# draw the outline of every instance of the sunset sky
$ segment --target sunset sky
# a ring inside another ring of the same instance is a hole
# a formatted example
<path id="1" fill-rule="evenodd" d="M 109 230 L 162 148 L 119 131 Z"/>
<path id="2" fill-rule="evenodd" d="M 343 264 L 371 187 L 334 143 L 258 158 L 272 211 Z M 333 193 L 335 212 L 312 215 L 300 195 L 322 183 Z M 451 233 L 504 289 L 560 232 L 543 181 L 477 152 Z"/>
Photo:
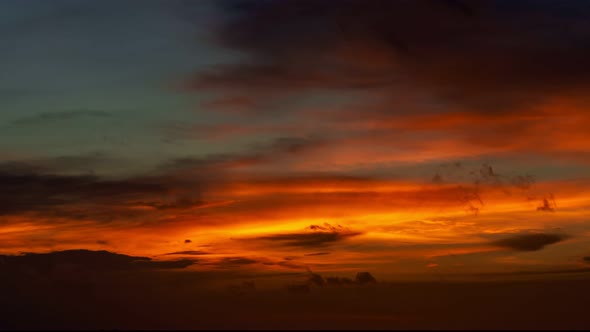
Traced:
<path id="1" fill-rule="evenodd" d="M 348 278 L 366 270 L 381 281 L 508 279 L 524 275 L 548 280 L 590 271 L 590 3 L 586 1 L 337 0 L 261 0 L 257 1 L 115 0 L 5 0 L 0 2 L 0 253 L 5 258 L 28 253 L 48 254 L 79 248 L 147 258 L 154 266 L 194 273 L 220 273 L 224 275 L 283 276 L 285 284 L 311 272 Z"/>

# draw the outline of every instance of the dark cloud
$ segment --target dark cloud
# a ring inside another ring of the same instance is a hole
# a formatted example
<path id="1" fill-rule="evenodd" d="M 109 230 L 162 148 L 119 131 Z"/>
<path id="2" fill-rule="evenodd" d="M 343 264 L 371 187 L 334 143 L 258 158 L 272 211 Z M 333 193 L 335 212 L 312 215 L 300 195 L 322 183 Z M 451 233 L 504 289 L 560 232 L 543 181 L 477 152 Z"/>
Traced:
<path id="1" fill-rule="evenodd" d="M 310 270 L 308 268 L 308 278 L 307 280 L 310 285 L 314 285 L 316 286 L 323 287 L 326 285 L 326 281 L 320 274 L 314 273 Z"/>
<path id="2" fill-rule="evenodd" d="M 4 203 L 0 209 L 0 215 L 27 212 L 46 212 L 73 205 L 90 202 L 94 204 L 98 202 L 121 204 L 118 199 L 130 198 L 147 195 L 164 194 L 168 191 L 165 184 L 139 180 L 106 181 L 94 176 L 66 176 L 30 173 L 22 174 L 2 172 L 0 176 L 0 197 Z"/>
<path id="3" fill-rule="evenodd" d="M 291 269 L 302 269 L 306 266 L 303 264 L 301 264 L 293 262 L 288 259 L 284 259 L 286 260 L 270 263 L 265 263 L 263 264 L 270 265 L 274 265 Z"/>
<path id="4" fill-rule="evenodd" d="M 309 285 L 313 285 L 321 287 L 328 286 L 358 285 L 376 284 L 377 281 L 370 272 L 358 272 L 356 275 L 354 280 L 346 277 L 324 277 L 321 275 L 313 272 L 309 269 L 307 269 L 308 275 L 307 282 Z"/>
<path id="5" fill-rule="evenodd" d="M 329 252 L 319 252 L 315 253 L 306 254 L 303 256 L 317 256 L 328 255 L 331 253 Z"/>
<path id="6" fill-rule="evenodd" d="M 352 231 L 340 225 L 334 226 L 328 223 L 324 223 L 324 225 L 311 225 L 307 227 L 308 232 L 298 233 L 292 233 L 276 234 L 258 237 L 249 240 L 258 240 L 275 242 L 279 242 L 281 245 L 299 247 L 321 247 L 330 244 L 330 243 L 342 241 L 350 237 L 361 235 L 363 233 Z M 316 253 L 321 255 L 326 253 Z"/>
<path id="7" fill-rule="evenodd" d="M 393 96 L 394 92 L 419 90 L 445 101 L 480 110 L 508 110 L 537 103 L 563 93 L 583 97 L 590 79 L 590 68 L 585 60 L 590 54 L 586 41 L 590 33 L 590 28 L 584 23 L 590 15 L 590 9 L 584 3 L 573 2 L 563 5 L 555 2 L 497 1 L 486 0 L 472 1 L 381 1 L 377 0 L 359 1 L 307 1 L 287 0 L 283 1 L 253 1 L 232 7 L 234 15 L 216 36 L 221 45 L 249 54 L 242 63 L 221 66 L 215 70 L 197 74 L 190 84 L 197 89 L 220 89 L 227 92 L 238 91 L 240 95 L 255 95 L 264 89 L 266 98 L 316 89 L 380 89 Z M 514 10 L 526 4 L 527 10 Z"/>
<path id="8" fill-rule="evenodd" d="M 44 124 L 60 121 L 70 120 L 74 120 L 82 118 L 101 118 L 113 116 L 110 112 L 98 110 L 75 110 L 73 111 L 47 112 L 41 113 L 31 116 L 21 118 L 14 121 L 11 123 L 15 126 L 33 125 Z"/>
<path id="9" fill-rule="evenodd" d="M 554 198 L 551 194 L 549 198 L 543 198 L 542 205 L 541 205 L 537 207 L 537 211 L 554 212 L 556 207 L 555 199 Z"/>
<path id="10" fill-rule="evenodd" d="M 527 234 L 517 235 L 503 239 L 492 242 L 493 245 L 510 249 L 518 251 L 535 251 L 543 249 L 545 246 L 563 241 L 568 237 L 560 234 L 546 234 L 540 233 L 538 234 Z"/>
<path id="11" fill-rule="evenodd" d="M 260 261 L 259 260 L 243 257 L 227 257 L 225 258 L 224 258 L 220 261 L 220 265 L 229 266 L 235 266 L 248 265 L 260 263 Z"/>
<path id="12" fill-rule="evenodd" d="M 4 255 L 0 257 L 0 269 L 5 273 L 10 273 L 28 271 L 34 271 L 40 274 L 51 273 L 61 268 L 66 267 L 73 271 L 94 271 L 103 272 L 133 270 L 158 269 L 181 269 L 194 264 L 195 260 L 153 261 L 151 258 L 131 256 L 104 251 L 70 250 L 46 253 L 27 253 L 22 255 L 10 256 Z"/>
<path id="13" fill-rule="evenodd" d="M 189 239 L 185 239 L 184 242 L 186 244 L 193 242 Z"/>
<path id="14" fill-rule="evenodd" d="M 321 247 L 336 242 L 342 241 L 350 237 L 351 237 L 363 234 L 359 232 L 325 232 L 322 231 L 318 232 L 299 233 L 279 234 L 258 237 L 254 239 L 281 243 L 282 245 L 298 247 Z"/>
<path id="15" fill-rule="evenodd" d="M 282 267 L 290 269 L 301 270 L 307 267 L 302 264 L 295 263 L 288 260 L 272 260 L 267 258 L 253 257 L 245 257 L 237 256 L 235 257 L 225 257 L 221 259 L 217 259 L 206 261 L 201 261 L 200 264 L 203 265 L 210 265 L 218 268 L 231 270 L 232 269 L 241 268 L 245 268 L 247 269 L 252 267 L 256 268 L 257 265 L 270 266 L 275 266 Z"/>
<path id="16" fill-rule="evenodd" d="M 207 255 L 211 254 L 209 252 L 201 251 L 180 251 L 178 252 L 174 252 L 163 254 L 166 255 L 189 255 L 194 256 L 203 255 Z"/>
<path id="17" fill-rule="evenodd" d="M 355 283 L 360 284 L 358 285 L 372 284 L 377 283 L 377 281 L 370 272 L 358 272 L 355 277 Z"/>
<path id="18" fill-rule="evenodd" d="M 174 179 L 167 176 L 158 176 L 115 179 L 109 179 L 93 175 L 60 175 L 40 172 L 11 164 L 9 167 L 0 167 L 0 199 L 4 202 L 0 208 L 0 215 L 36 214 L 48 218 L 55 217 L 75 219 L 90 219 L 98 221 L 111 221 L 115 218 L 131 217 L 152 214 L 158 216 L 153 211 L 173 209 L 184 210 L 203 204 L 200 198 L 202 188 L 195 177 L 191 181 Z"/>
<path id="19" fill-rule="evenodd" d="M 586 256 L 588 257 L 583 257 L 583 260 L 586 262 L 590 263 L 590 256 Z"/>

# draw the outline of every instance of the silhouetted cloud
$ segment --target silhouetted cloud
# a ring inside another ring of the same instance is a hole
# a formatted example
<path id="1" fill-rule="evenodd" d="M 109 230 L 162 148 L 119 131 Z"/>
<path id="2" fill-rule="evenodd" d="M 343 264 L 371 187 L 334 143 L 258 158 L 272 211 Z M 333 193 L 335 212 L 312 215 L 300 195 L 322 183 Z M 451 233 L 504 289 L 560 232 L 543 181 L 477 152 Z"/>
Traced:
<path id="1" fill-rule="evenodd" d="M 371 273 L 367 272 L 358 272 L 355 277 L 355 282 L 360 285 L 371 284 L 377 283 L 377 280 L 373 277 Z"/>
<path id="2" fill-rule="evenodd" d="M 219 264 L 222 265 L 233 266 L 248 265 L 260 263 L 260 261 L 259 260 L 243 257 L 226 257 L 221 260 Z"/>
<path id="3" fill-rule="evenodd" d="M 59 176 L 39 174 L 20 174 L 0 173 L 0 185 L 1 191 L 0 195 L 5 203 L 0 210 L 0 214 L 6 214 L 17 212 L 36 211 L 63 205 L 73 204 L 90 199 L 110 199 L 114 197 L 123 197 L 135 194 L 158 193 L 163 193 L 167 190 L 162 184 L 154 183 L 127 181 L 103 181 L 94 176 Z"/>
<path id="4" fill-rule="evenodd" d="M 503 239 L 492 242 L 492 244 L 497 246 L 511 249 L 519 251 L 535 251 L 543 249 L 545 246 L 563 241 L 568 237 L 560 234 L 546 234 L 540 233 L 538 234 L 527 234 L 517 235 Z"/>
<path id="5" fill-rule="evenodd" d="M 76 270 L 102 271 L 106 272 L 124 270 L 165 269 L 181 269 L 194 264 L 195 260 L 154 261 L 147 257 L 131 256 L 104 251 L 93 251 L 80 249 L 78 250 L 70 250 L 45 253 L 26 253 L 22 255 L 4 255 L 0 256 L 0 269 L 6 273 L 25 271 L 36 271 L 39 273 L 49 273 L 62 266 L 66 265 L 71 266 Z"/>
<path id="6" fill-rule="evenodd" d="M 328 223 L 324 223 L 324 225 L 311 225 L 307 227 L 308 232 L 296 233 L 290 233 L 267 235 L 249 239 L 250 240 L 278 242 L 282 245 L 300 247 L 320 247 L 335 242 L 342 241 L 350 237 L 361 235 L 361 232 L 352 231 L 340 225 L 334 226 Z"/>
<path id="7" fill-rule="evenodd" d="M 358 272 L 353 280 L 347 277 L 336 277 L 332 276 L 328 277 L 323 277 L 322 275 L 312 272 L 308 267 L 307 271 L 308 275 L 307 282 L 309 285 L 313 285 L 321 287 L 328 286 L 358 285 L 376 284 L 377 281 L 370 272 Z"/>
<path id="8" fill-rule="evenodd" d="M 331 253 L 329 252 L 319 252 L 315 253 L 306 254 L 303 256 L 319 256 L 328 255 Z"/>
<path id="9" fill-rule="evenodd" d="M 554 198 L 551 194 L 549 198 L 543 198 L 542 205 L 541 205 L 537 207 L 537 211 L 543 211 L 550 212 L 554 212 L 556 207 L 555 199 Z"/>
<path id="10" fill-rule="evenodd" d="M 184 251 L 174 252 L 163 254 L 166 255 L 189 255 L 194 256 L 203 255 L 207 255 L 211 254 L 209 252 L 201 251 L 197 251 L 191 250 L 193 251 Z"/>
<path id="11" fill-rule="evenodd" d="M 191 197 L 199 197 L 201 193 L 198 184 L 194 182 L 191 187 L 184 188 L 185 184 L 180 183 L 165 177 L 156 177 L 132 178 L 111 180 L 92 175 L 57 175 L 36 172 L 19 166 L 12 165 L 0 169 L 0 198 L 4 203 L 0 208 L 0 215 L 31 213 L 43 214 L 45 217 L 58 215 L 63 217 L 80 218 L 92 218 L 110 220 L 115 216 L 149 214 L 149 210 L 136 208 L 137 206 L 148 207 L 158 210 L 167 209 L 185 209 L 200 205 L 203 201 Z"/>
<path id="12" fill-rule="evenodd" d="M 363 234 L 359 232 L 321 232 L 297 233 L 279 234 L 257 237 L 256 240 L 263 240 L 277 242 L 287 246 L 304 247 L 317 247 L 344 240 L 351 237 Z"/>
<path id="13" fill-rule="evenodd" d="M 308 278 L 307 280 L 309 284 L 321 287 L 323 287 L 326 285 L 326 281 L 320 274 L 314 273 L 309 269 L 308 270 Z"/>

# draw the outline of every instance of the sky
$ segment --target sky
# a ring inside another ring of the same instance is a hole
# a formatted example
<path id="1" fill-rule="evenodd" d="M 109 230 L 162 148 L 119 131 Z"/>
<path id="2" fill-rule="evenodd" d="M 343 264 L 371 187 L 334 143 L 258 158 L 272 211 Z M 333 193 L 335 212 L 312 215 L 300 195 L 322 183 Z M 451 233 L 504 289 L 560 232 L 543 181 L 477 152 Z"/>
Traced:
<path id="1" fill-rule="evenodd" d="M 0 254 L 1 269 L 19 274 L 31 267 L 37 277 L 50 273 L 38 267 L 50 263 L 52 278 L 88 278 L 68 268 L 149 275 L 160 286 L 159 273 L 195 277 L 207 291 L 235 282 L 233 290 L 246 293 L 254 279 L 258 288 L 292 284 L 324 286 L 329 275 L 334 285 L 367 271 L 380 282 L 430 282 L 532 279 L 546 282 L 584 276 L 590 271 L 590 135 L 589 90 L 590 84 L 590 6 L 587 1 L 463 0 L 214 0 L 103 0 L 7 0 L 0 2 Z"/>

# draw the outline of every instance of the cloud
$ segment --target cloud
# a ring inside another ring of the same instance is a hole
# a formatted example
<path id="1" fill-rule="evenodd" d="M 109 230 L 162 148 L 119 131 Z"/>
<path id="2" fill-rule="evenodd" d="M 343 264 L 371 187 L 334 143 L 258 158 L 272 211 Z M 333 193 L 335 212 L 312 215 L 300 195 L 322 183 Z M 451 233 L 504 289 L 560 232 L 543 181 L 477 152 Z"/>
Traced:
<path id="1" fill-rule="evenodd" d="M 319 274 L 314 273 L 308 268 L 308 275 L 307 282 L 309 285 L 313 285 L 321 287 L 328 286 L 356 285 L 376 284 L 377 281 L 370 272 L 358 272 L 356 275 L 354 280 L 346 277 L 324 277 Z"/>
<path id="2" fill-rule="evenodd" d="M 135 270 L 181 269 L 194 264 L 195 260 L 154 261 L 150 258 L 146 257 L 131 256 L 104 251 L 94 251 L 80 249 L 76 250 L 69 250 L 46 253 L 26 253 L 22 255 L 9 256 L 5 255 L 0 256 L 0 269 L 5 273 L 17 273 L 25 271 L 35 271 L 41 274 L 50 273 L 65 266 L 76 271 L 86 271 L 109 272 L 114 271 Z"/>
<path id="3" fill-rule="evenodd" d="M 331 253 L 329 252 L 319 252 L 315 253 L 306 254 L 303 256 L 319 256 L 328 255 Z"/>
<path id="4" fill-rule="evenodd" d="M 537 211 L 543 211 L 550 212 L 554 212 L 556 207 L 555 199 L 554 199 L 553 195 L 550 195 L 550 198 L 543 198 L 542 205 L 541 205 L 537 207 Z"/>
<path id="5" fill-rule="evenodd" d="M 254 259 L 243 257 L 225 257 L 227 258 L 223 258 L 220 262 L 221 265 L 230 266 L 235 266 L 248 265 L 260 263 L 260 261 Z"/>
<path id="6" fill-rule="evenodd" d="M 106 181 L 94 176 L 66 176 L 30 173 L 21 174 L 13 172 L 1 172 L 0 177 L 0 196 L 5 203 L 0 209 L 0 215 L 27 212 L 49 212 L 64 208 L 75 207 L 80 204 L 89 202 L 93 204 L 102 203 L 109 203 L 122 204 L 116 200 L 140 196 L 160 194 L 164 194 L 168 191 L 165 184 L 139 180 Z"/>
<path id="7" fill-rule="evenodd" d="M 460 1 L 343 1 L 336 4 L 329 1 L 304 2 L 287 0 L 278 2 L 258 2 L 254 5 L 234 9 L 235 16 L 217 34 L 219 44 L 252 55 L 241 63 L 222 66 L 216 71 L 197 74 L 193 81 L 194 88 L 217 88 L 249 90 L 266 89 L 276 94 L 314 89 L 357 89 L 380 88 L 386 90 L 401 89 L 405 86 L 424 90 L 441 99 L 483 110 L 506 110 L 525 104 L 531 104 L 565 91 L 581 94 L 588 83 L 590 68 L 581 61 L 590 55 L 590 51 L 581 43 L 590 29 L 583 25 L 582 15 L 573 17 L 570 12 L 588 13 L 588 8 L 572 3 L 564 9 L 547 2 L 534 6 L 535 16 L 495 1 L 464 2 Z M 558 28 L 566 20 L 577 29 L 565 30 Z M 527 61 L 534 56 L 536 61 Z"/>
<path id="8" fill-rule="evenodd" d="M 371 284 L 377 283 L 377 281 L 370 272 L 358 272 L 355 277 L 355 282 L 360 285 Z"/>
<path id="9" fill-rule="evenodd" d="M 216 96 L 201 109 L 216 112 L 220 109 L 235 111 L 244 119 L 259 115 L 261 120 L 271 119 L 269 114 L 281 113 L 286 116 L 273 117 L 272 126 L 222 126 L 213 132 L 242 136 L 303 131 L 319 133 L 331 139 L 320 146 L 319 165 L 350 163 L 352 167 L 365 162 L 436 159 L 504 154 L 521 155 L 525 153 L 555 156 L 586 163 L 589 144 L 585 133 L 590 121 L 586 109 L 588 98 L 585 92 L 590 84 L 590 67 L 583 60 L 590 55 L 590 49 L 583 44 L 590 32 L 584 18 L 590 14 L 588 7 L 575 1 L 562 6 L 547 2 L 528 5 L 535 15 L 517 9 L 522 4 L 488 0 L 474 2 L 417 0 L 413 1 L 310 1 L 287 0 L 283 1 L 254 1 L 248 5 L 233 6 L 225 4 L 231 13 L 212 37 L 220 45 L 244 56 L 233 62 L 220 64 L 194 73 L 187 78 L 187 89 L 207 97 Z M 515 186 L 526 186 L 530 179 L 516 179 Z"/>
<path id="10" fill-rule="evenodd" d="M 315 285 L 320 287 L 324 287 L 326 284 L 326 280 L 320 275 L 316 273 L 314 273 L 310 270 L 308 268 L 308 277 L 307 282 L 311 285 Z"/>
<path id="11" fill-rule="evenodd" d="M 563 235 L 557 234 L 546 234 L 540 233 L 538 234 L 527 234 L 517 235 L 503 239 L 492 242 L 493 245 L 510 249 L 518 251 L 537 251 L 543 249 L 545 246 L 560 242 L 566 239 L 568 237 Z"/>
<path id="12" fill-rule="evenodd" d="M 192 250 L 194 251 L 184 251 L 174 252 L 163 254 L 166 255 L 191 255 L 195 256 L 200 255 L 207 255 L 211 254 L 209 252 L 201 251 L 196 251 Z"/>
<path id="13" fill-rule="evenodd" d="M 74 110 L 72 111 L 48 112 L 41 113 L 31 116 L 21 118 L 13 121 L 12 125 L 16 126 L 35 125 L 41 125 L 54 122 L 60 121 L 75 120 L 83 118 L 103 118 L 112 116 L 112 113 L 106 111 L 96 110 Z"/>
<path id="14" fill-rule="evenodd" d="M 282 245 L 297 247 L 322 247 L 333 243 L 342 241 L 348 238 L 363 234 L 360 232 L 356 232 L 345 230 L 340 231 L 315 231 L 303 233 L 294 233 L 276 234 L 258 237 L 250 240 L 278 242 Z"/>
<path id="15" fill-rule="evenodd" d="M 214 259 L 205 259 L 199 261 L 200 265 L 209 266 L 226 270 L 231 270 L 235 269 L 244 270 L 242 269 L 257 271 L 263 268 L 270 266 L 298 270 L 306 268 L 304 264 L 295 263 L 287 259 L 277 260 L 265 257 L 253 257 L 235 256 L 233 257 L 224 257 L 220 259 L 212 258 Z"/>
<path id="16" fill-rule="evenodd" d="M 15 217 L 4 219 L 7 224 L 18 217 L 35 218 L 35 223 L 40 227 L 44 226 L 58 227 L 60 223 L 68 221 L 124 224 L 151 223 L 166 218 L 172 211 L 176 211 L 175 215 L 182 216 L 181 212 L 187 212 L 207 204 L 202 198 L 203 188 L 196 175 L 188 179 L 178 179 L 166 175 L 120 178 L 107 178 L 94 175 L 53 174 L 12 164 L 6 167 L 0 167 L 0 198 L 4 203 L 0 208 L 0 215 Z"/>

